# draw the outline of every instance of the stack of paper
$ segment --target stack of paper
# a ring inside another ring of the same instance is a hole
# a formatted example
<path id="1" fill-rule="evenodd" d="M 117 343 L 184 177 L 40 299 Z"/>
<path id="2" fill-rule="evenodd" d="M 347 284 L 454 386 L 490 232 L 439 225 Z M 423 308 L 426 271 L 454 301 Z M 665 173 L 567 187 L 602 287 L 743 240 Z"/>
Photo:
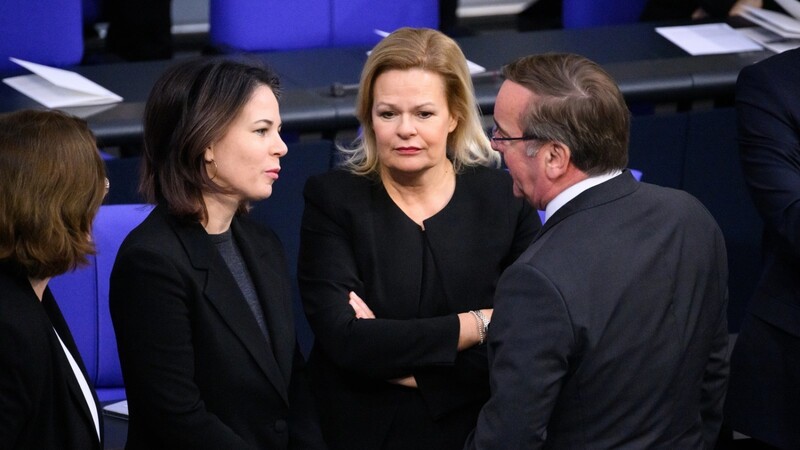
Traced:
<path id="1" fill-rule="evenodd" d="M 793 39 L 800 39 L 800 21 L 797 17 L 793 17 L 779 12 L 746 6 L 741 16 L 756 24 L 784 38 Z M 800 15 L 800 8 L 795 0 L 780 0 L 779 4 L 791 13 Z"/>
<path id="2" fill-rule="evenodd" d="M 767 49 L 776 53 L 780 53 L 789 50 L 800 47 L 800 39 L 795 39 L 785 38 L 762 27 L 748 27 L 746 28 L 738 28 L 737 30 L 747 36 L 747 37 L 760 44 Z"/>
<path id="3" fill-rule="evenodd" d="M 786 12 L 796 19 L 800 20 L 800 0 L 775 0 Z"/>
<path id="4" fill-rule="evenodd" d="M 21 60 L 14 58 L 9 59 L 34 73 L 33 75 L 25 75 L 3 79 L 3 82 L 27 96 L 49 108 L 58 108 L 80 106 L 105 105 L 122 101 L 121 97 L 80 75 L 69 71 Z"/>

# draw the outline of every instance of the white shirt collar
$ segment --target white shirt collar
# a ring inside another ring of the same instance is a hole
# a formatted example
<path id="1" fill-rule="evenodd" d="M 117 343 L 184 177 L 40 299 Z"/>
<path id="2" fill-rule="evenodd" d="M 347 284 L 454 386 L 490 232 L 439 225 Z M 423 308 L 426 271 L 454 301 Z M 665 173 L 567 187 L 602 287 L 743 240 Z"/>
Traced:
<path id="1" fill-rule="evenodd" d="M 583 192 L 591 188 L 607 181 L 621 174 L 621 170 L 615 169 L 609 173 L 589 177 L 569 187 L 560 193 L 547 204 L 545 214 L 545 221 L 549 220 L 556 211 Z"/>
<path id="2" fill-rule="evenodd" d="M 90 387 L 77 362 L 61 338 L 57 331 L 53 328 L 56 335 L 66 356 L 89 409 L 95 428 L 99 441 L 100 439 L 100 434 L 98 410 Z"/>

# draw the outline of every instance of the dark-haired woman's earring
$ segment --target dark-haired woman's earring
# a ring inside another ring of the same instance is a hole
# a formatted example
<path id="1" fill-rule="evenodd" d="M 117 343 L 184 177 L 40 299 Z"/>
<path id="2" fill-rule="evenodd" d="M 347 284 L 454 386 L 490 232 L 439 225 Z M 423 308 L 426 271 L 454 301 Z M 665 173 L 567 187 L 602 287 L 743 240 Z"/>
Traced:
<path id="1" fill-rule="evenodd" d="M 217 164 L 214 159 L 209 160 L 211 161 L 206 161 L 206 164 L 213 164 L 215 169 L 214 172 L 214 174 L 210 177 L 210 181 L 213 181 L 217 174 L 218 168 Z"/>

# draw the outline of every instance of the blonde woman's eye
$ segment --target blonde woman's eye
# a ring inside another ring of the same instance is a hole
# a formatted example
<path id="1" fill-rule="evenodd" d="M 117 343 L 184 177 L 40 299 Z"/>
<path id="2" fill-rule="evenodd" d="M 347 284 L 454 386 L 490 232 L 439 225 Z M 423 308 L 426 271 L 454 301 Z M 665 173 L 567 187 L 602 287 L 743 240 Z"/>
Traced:
<path id="1" fill-rule="evenodd" d="M 255 133 L 260 136 L 264 136 L 267 133 L 268 129 L 266 128 L 262 128 L 255 130 Z"/>
<path id="2" fill-rule="evenodd" d="M 434 115 L 432 112 L 426 111 L 422 111 L 418 113 L 418 115 L 419 117 L 425 119 L 432 117 Z"/>
<path id="3" fill-rule="evenodd" d="M 378 112 L 379 117 L 383 118 L 384 119 L 390 119 L 394 117 L 395 116 L 394 112 L 388 111 Z"/>

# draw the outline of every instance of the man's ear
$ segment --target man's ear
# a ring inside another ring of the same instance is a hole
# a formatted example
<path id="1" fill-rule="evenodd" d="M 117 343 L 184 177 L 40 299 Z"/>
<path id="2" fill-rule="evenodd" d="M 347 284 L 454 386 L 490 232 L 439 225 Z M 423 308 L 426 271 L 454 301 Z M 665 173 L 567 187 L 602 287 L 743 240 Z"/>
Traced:
<path id="1" fill-rule="evenodd" d="M 567 172 L 571 163 L 571 150 L 564 144 L 557 141 L 550 141 L 543 145 L 543 147 L 539 150 L 546 152 L 544 156 L 546 173 L 550 179 L 557 179 Z"/>

